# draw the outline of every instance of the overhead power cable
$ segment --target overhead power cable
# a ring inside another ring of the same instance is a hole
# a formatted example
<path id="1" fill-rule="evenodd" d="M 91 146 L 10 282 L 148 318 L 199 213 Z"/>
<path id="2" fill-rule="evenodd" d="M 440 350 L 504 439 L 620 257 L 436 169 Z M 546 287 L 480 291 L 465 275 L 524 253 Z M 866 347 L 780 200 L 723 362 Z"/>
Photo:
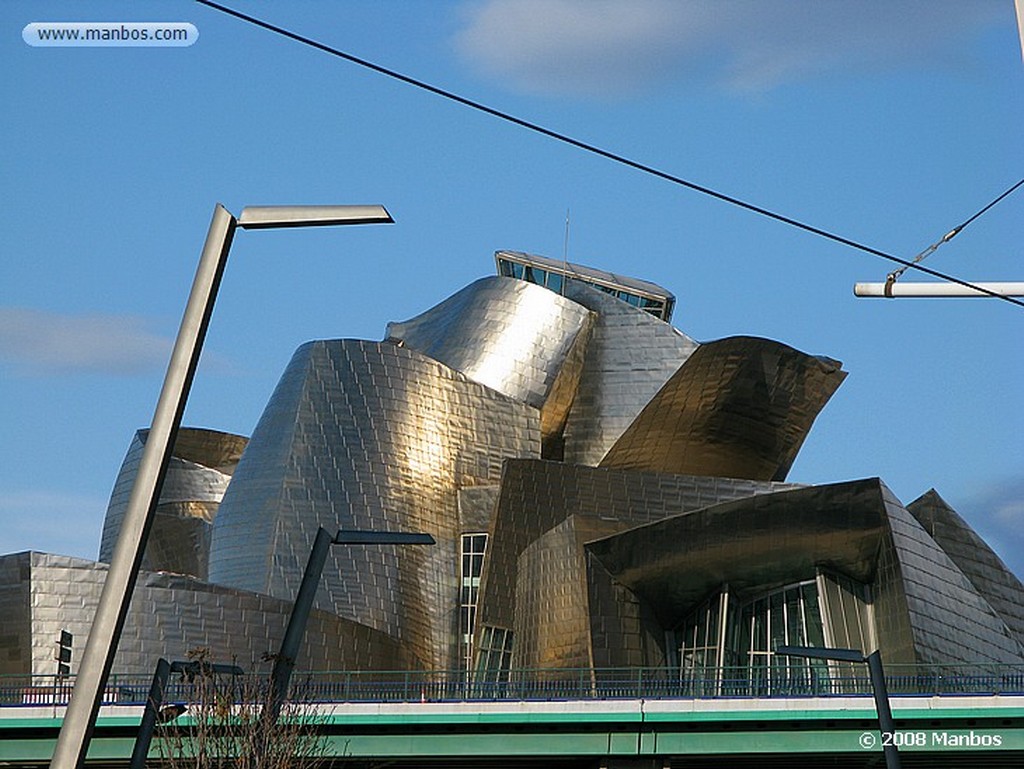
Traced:
<path id="1" fill-rule="evenodd" d="M 824 238 L 921 272 L 977 291 L 983 294 L 1024 307 L 1024 301 L 1005 296 L 986 288 L 923 266 L 872 247 L 720 192 L 569 136 L 486 105 L 351 54 L 210 0 L 195 0 L 196 2 L 264 29 L 404 83 L 558 141 L 732 205 Z"/>

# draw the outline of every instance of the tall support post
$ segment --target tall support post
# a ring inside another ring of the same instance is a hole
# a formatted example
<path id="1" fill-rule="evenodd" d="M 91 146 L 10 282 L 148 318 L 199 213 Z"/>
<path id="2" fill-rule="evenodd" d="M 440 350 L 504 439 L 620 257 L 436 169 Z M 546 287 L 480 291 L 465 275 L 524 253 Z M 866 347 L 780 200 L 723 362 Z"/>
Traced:
<path id="1" fill-rule="evenodd" d="M 146 541 L 188 395 L 191 386 L 236 227 L 237 220 L 219 203 L 215 209 L 143 453 L 72 693 L 50 765 L 51 769 L 79 769 L 83 766 L 138 574 Z"/>
<path id="2" fill-rule="evenodd" d="M 280 649 L 274 661 L 271 677 L 268 717 L 271 724 L 277 720 L 287 693 L 290 679 L 301 644 L 323 570 L 332 542 L 333 537 L 325 528 L 319 527 L 312 550 L 308 559 Z"/>
<path id="3" fill-rule="evenodd" d="M 131 769 L 144 769 L 154 730 L 162 704 L 171 669 L 170 663 L 165 658 L 159 658 L 145 706 L 129 765 Z"/>
<path id="4" fill-rule="evenodd" d="M 895 728 L 880 653 L 878 649 L 866 656 L 859 649 L 841 649 L 817 647 L 779 646 L 775 649 L 776 654 L 803 658 L 831 660 L 858 663 L 867 663 L 871 682 L 885 761 L 887 769 L 902 769 L 895 737 Z"/>
<path id="5" fill-rule="evenodd" d="M 901 769 L 901 764 L 895 739 L 895 729 L 880 653 L 877 649 L 864 658 L 868 666 L 883 744 L 883 751 L 886 763 L 887 769 Z"/>
<path id="6" fill-rule="evenodd" d="M 139 571 L 147 539 L 191 386 L 236 228 L 253 229 L 376 223 L 394 222 L 384 206 L 261 206 L 244 208 L 238 219 L 217 203 L 138 470 L 135 479 L 80 667 L 50 765 L 51 769 L 81 769 L 84 763 Z"/>

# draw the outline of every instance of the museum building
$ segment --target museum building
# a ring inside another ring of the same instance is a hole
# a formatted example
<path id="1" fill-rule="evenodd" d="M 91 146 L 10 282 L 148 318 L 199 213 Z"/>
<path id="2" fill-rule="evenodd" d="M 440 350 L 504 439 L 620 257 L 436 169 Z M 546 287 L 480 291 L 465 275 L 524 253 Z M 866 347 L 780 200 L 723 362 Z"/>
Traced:
<path id="1" fill-rule="evenodd" d="M 251 667 L 278 648 L 317 530 L 418 531 L 434 536 L 432 547 L 381 545 L 331 548 L 298 667 L 314 670 L 427 670 L 475 680 L 513 680 L 519 670 L 590 671 L 632 667 L 658 670 L 695 694 L 754 693 L 784 684 L 794 666 L 778 666 L 774 649 L 784 644 L 879 650 L 887 664 L 1024 663 L 1024 587 L 989 547 L 934 490 L 905 505 L 877 478 L 811 486 L 788 483 L 786 477 L 816 417 L 847 376 L 839 362 L 754 336 L 698 342 L 670 325 L 676 298 L 654 283 L 529 254 L 498 251 L 495 275 L 479 279 L 413 319 L 389 324 L 383 340 L 317 340 L 297 348 L 250 438 L 205 429 L 183 428 L 176 444 L 113 671 L 148 675 L 158 657 L 183 658 L 190 649 L 207 648 L 211 657 Z M 0 556 L 0 673 L 53 674 L 55 640 L 67 631 L 80 658 L 147 435 L 143 429 L 133 438 L 111 494 L 97 562 L 31 551 Z"/>

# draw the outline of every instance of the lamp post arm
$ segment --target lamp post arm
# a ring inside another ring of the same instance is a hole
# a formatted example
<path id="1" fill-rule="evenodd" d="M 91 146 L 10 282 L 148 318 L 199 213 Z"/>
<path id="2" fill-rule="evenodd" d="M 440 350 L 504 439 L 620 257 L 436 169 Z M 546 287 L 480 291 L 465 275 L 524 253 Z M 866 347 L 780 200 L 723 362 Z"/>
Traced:
<path id="1" fill-rule="evenodd" d="M 236 219 L 218 203 L 214 213 L 139 466 L 70 700 L 50 765 L 51 769 L 79 769 L 83 766 L 128 609 L 173 446 L 195 372 L 236 226 Z"/>
<path id="2" fill-rule="evenodd" d="M 289 619 L 280 649 L 275 659 L 272 672 L 268 714 L 270 724 L 277 720 L 288 690 L 289 681 L 299 652 L 324 566 L 332 543 L 332 534 L 322 527 L 319 527 Z"/>

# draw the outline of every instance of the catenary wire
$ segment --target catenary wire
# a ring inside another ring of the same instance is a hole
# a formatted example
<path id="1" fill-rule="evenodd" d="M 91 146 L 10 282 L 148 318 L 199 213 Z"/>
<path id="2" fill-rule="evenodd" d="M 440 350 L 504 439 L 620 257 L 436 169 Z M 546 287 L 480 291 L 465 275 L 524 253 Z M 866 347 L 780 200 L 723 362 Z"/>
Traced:
<path id="1" fill-rule="evenodd" d="M 1024 301 L 1002 295 L 986 288 L 932 269 L 864 244 L 720 192 L 550 129 L 369 61 L 210 0 L 194 0 L 198 3 L 264 29 L 404 83 L 558 141 L 732 205 L 821 237 L 918 271 L 948 282 L 955 283 L 991 297 L 1024 307 Z"/>
<path id="2" fill-rule="evenodd" d="M 989 203 L 962 223 L 948 232 L 941 238 L 922 251 L 911 260 L 912 265 L 905 265 L 887 275 L 887 283 L 891 284 L 900 278 L 909 266 L 915 265 L 922 261 L 933 253 L 941 246 L 948 242 L 970 224 L 1024 184 L 1024 178 L 1002 193 Z"/>

